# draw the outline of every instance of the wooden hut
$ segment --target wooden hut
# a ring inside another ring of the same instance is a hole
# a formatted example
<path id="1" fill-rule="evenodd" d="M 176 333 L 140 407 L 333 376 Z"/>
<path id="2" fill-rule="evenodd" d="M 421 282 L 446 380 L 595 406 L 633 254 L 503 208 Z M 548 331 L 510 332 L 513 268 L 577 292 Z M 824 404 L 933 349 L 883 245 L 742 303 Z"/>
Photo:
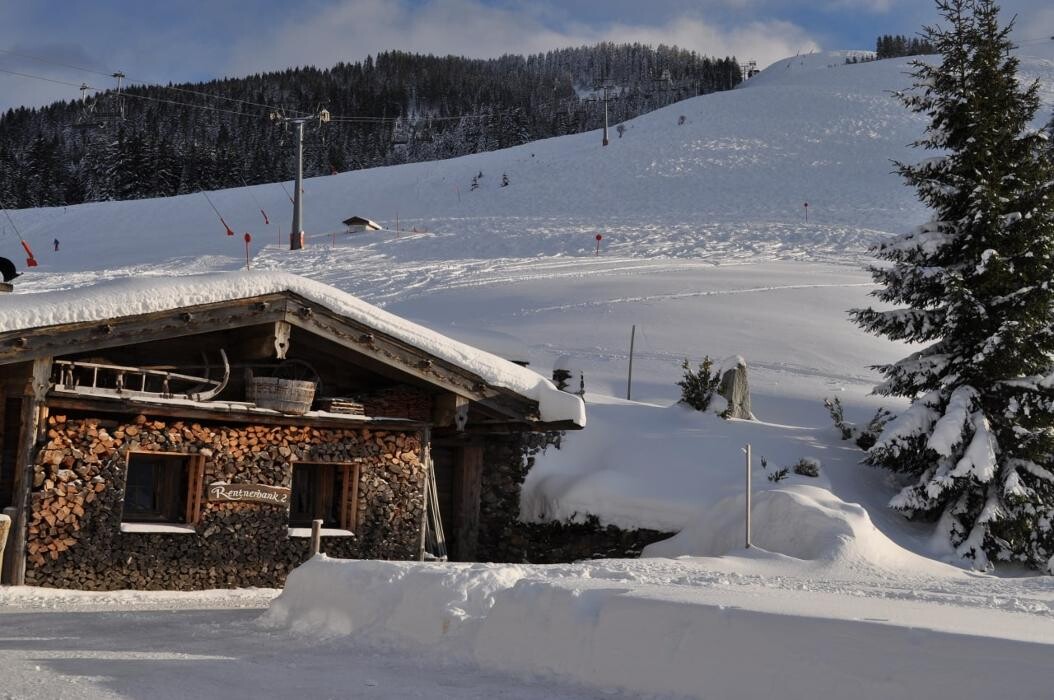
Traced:
<path id="1" fill-rule="evenodd" d="M 531 371 L 408 322 L 325 285 L 283 273 L 243 272 L 113 282 L 66 292 L 4 295 L 5 312 L 0 318 L 0 501 L 14 519 L 3 568 L 3 582 L 85 589 L 190 589 L 231 586 L 277 586 L 307 555 L 310 522 L 324 520 L 323 551 L 340 557 L 418 559 L 443 524 L 452 559 L 473 560 L 479 527 L 480 482 L 489 467 L 484 457 L 490 442 L 527 432 L 578 429 L 584 425 L 583 404 Z"/>
<path id="2" fill-rule="evenodd" d="M 375 222 L 369 219 L 357 216 L 353 216 L 341 222 L 346 226 L 347 233 L 357 233 L 381 230 L 382 226 Z"/>

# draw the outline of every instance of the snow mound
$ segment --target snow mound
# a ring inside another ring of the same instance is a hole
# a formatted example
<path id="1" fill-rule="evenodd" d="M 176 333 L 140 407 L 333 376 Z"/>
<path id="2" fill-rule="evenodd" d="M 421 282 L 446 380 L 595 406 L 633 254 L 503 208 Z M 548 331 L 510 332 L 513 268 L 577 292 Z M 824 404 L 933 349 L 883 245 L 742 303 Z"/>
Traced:
<path id="1" fill-rule="evenodd" d="M 261 626 L 311 636 L 349 636 L 381 648 L 402 647 L 416 654 L 434 653 L 445 662 L 464 662 L 513 673 L 554 676 L 595 687 L 678 697 L 741 699 L 779 696 L 788 699 L 850 697 L 861 700 L 915 697 L 919 688 L 940 687 L 945 695 L 963 700 L 1005 696 L 1009 678 L 1015 697 L 1044 697 L 1049 689 L 1049 657 L 1054 640 L 1048 617 L 956 604 L 920 607 L 915 601 L 876 597 L 871 589 L 802 592 L 803 581 L 773 577 L 718 574 L 696 566 L 692 561 L 610 561 L 549 567 L 332 560 L 320 554 L 291 573 L 285 589 L 260 620 Z M 992 657 L 1000 659 L 1000 673 L 991 673 Z M 920 654 L 919 649 L 942 649 L 942 654 Z"/>
<path id="2" fill-rule="evenodd" d="M 454 638 L 470 640 L 491 606 L 496 592 L 513 586 L 524 574 L 522 567 L 473 564 L 453 564 L 443 567 L 419 567 L 411 564 L 373 562 L 357 565 L 320 555 L 291 573 L 284 592 L 272 604 L 263 621 L 269 626 L 286 627 L 298 632 L 341 636 L 360 634 L 382 642 L 411 642 L 427 645 Z"/>
<path id="3" fill-rule="evenodd" d="M 242 271 L 175 277 L 130 278 L 111 281 L 73 290 L 32 294 L 4 294 L 0 323 L 0 332 L 106 319 L 240 299 L 288 291 L 325 306 L 336 313 L 363 323 L 476 374 L 490 384 L 510 389 L 538 403 L 542 419 L 546 421 L 571 421 L 580 426 L 585 426 L 585 406 L 579 397 L 557 390 L 552 383 L 537 373 L 491 354 L 459 342 L 392 314 L 335 288 L 297 275 L 274 271 Z"/>
<path id="4" fill-rule="evenodd" d="M 751 506 L 752 528 L 752 545 L 766 551 L 804 560 L 816 560 L 832 563 L 847 560 L 877 560 L 888 563 L 901 557 L 915 558 L 879 533 L 863 506 L 844 502 L 827 489 L 803 485 L 789 487 L 763 490 L 755 494 Z M 745 535 L 745 503 L 741 495 L 723 501 L 705 510 L 701 516 L 674 537 L 648 546 L 642 554 L 647 557 L 704 556 L 720 556 L 743 551 Z"/>

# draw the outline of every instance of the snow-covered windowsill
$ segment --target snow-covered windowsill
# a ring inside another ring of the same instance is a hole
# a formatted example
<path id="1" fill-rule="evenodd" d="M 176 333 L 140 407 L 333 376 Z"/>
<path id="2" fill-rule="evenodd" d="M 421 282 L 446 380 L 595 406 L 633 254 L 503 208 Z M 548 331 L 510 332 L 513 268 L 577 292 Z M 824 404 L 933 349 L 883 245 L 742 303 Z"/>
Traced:
<path id="1" fill-rule="evenodd" d="M 321 537 L 355 537 L 352 531 L 336 528 L 321 528 Z M 289 537 L 307 538 L 311 536 L 311 528 L 307 527 L 291 527 L 287 529 Z"/>
<path id="2" fill-rule="evenodd" d="M 153 533 L 176 534 L 193 534 L 197 531 L 193 525 L 170 523 L 150 523 L 130 522 L 121 524 L 120 528 L 122 533 Z"/>

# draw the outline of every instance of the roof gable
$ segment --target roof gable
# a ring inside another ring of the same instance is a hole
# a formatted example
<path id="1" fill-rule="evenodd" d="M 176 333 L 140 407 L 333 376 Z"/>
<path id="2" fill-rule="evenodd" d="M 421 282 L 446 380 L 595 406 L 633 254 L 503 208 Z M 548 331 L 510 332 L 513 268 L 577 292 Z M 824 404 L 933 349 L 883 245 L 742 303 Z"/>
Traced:
<path id="1" fill-rule="evenodd" d="M 537 418 L 544 422 L 585 426 L 584 404 L 578 397 L 556 389 L 552 383 L 535 372 L 406 320 L 332 287 L 288 273 L 265 271 L 243 271 L 190 276 L 125 279 L 61 292 L 4 295 L 0 317 L 0 364 L 69 352 L 71 343 L 84 350 L 200 333 L 219 328 L 233 328 L 283 320 L 453 392 L 483 402 L 500 402 L 520 419 Z"/>

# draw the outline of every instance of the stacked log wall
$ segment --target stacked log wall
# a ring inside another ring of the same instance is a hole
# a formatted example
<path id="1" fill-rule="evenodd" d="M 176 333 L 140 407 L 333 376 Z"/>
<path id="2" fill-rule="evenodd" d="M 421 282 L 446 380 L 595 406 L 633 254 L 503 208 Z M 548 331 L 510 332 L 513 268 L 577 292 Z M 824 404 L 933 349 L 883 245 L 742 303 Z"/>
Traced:
<path id="1" fill-rule="evenodd" d="M 281 586 L 288 572 L 308 557 L 309 540 L 288 535 L 288 506 L 245 502 L 209 502 L 204 491 L 211 482 L 258 484 L 290 488 L 293 465 L 299 462 L 359 463 L 360 467 L 356 537 L 323 537 L 323 552 L 342 558 L 416 559 L 423 502 L 424 475 L 420 439 L 416 433 L 364 429 L 315 429 L 303 426 L 224 425 L 158 420 L 144 416 L 123 420 L 52 415 L 46 441 L 39 451 L 35 465 L 28 549 L 27 584 L 92 590 L 133 589 L 189 590 L 220 587 Z M 128 451 L 192 453 L 205 456 L 201 512 L 193 532 L 175 534 L 121 532 L 121 523 Z"/>

